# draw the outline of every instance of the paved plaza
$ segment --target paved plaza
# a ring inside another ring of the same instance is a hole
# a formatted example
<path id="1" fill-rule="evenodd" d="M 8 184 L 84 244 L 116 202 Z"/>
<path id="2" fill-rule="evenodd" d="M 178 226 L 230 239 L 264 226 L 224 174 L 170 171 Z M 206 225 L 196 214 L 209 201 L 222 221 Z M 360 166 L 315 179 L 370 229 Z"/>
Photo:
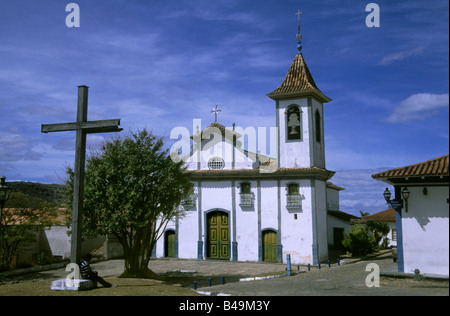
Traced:
<path id="1" fill-rule="evenodd" d="M 316 267 L 311 267 L 310 272 L 306 266 L 292 266 L 293 276 L 279 276 L 285 272 L 286 264 L 270 263 L 235 262 L 214 260 L 158 259 L 151 261 L 149 267 L 155 272 L 166 277 L 167 282 L 179 286 L 193 289 L 194 280 L 197 284 L 197 291 L 211 295 L 224 294 L 235 296 L 352 296 L 369 295 L 379 296 L 406 295 L 449 295 L 449 285 L 448 280 L 440 281 L 426 279 L 422 281 L 415 281 L 411 278 L 396 278 L 381 276 L 378 287 L 368 287 L 365 282 L 372 270 L 365 271 L 368 263 L 376 263 L 379 267 L 381 272 L 395 269 L 396 265 L 388 252 L 379 256 L 351 263 L 338 265 L 334 263 L 329 267 L 323 263 L 320 270 Z M 7 278 L 5 281 L 14 280 L 18 282 L 48 281 L 65 278 L 68 272 L 62 268 L 53 270 L 25 274 Z M 124 260 L 110 260 L 91 264 L 93 269 L 98 271 L 100 275 L 112 278 L 123 272 Z M 264 280 L 246 281 L 238 281 L 242 278 L 263 278 Z M 264 278 L 269 276 L 277 276 L 269 279 Z M 208 285 L 211 277 L 211 286 Z M 221 285 L 224 279 L 225 284 Z"/>

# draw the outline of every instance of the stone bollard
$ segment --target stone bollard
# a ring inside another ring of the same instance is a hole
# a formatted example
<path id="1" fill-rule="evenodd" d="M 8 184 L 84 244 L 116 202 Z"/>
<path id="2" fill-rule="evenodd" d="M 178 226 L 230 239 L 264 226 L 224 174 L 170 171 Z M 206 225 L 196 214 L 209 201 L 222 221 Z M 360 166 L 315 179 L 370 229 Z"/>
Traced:
<path id="1" fill-rule="evenodd" d="M 423 280 L 422 279 L 422 276 L 420 275 L 420 271 L 419 269 L 415 269 L 414 272 L 414 280 L 419 281 Z"/>

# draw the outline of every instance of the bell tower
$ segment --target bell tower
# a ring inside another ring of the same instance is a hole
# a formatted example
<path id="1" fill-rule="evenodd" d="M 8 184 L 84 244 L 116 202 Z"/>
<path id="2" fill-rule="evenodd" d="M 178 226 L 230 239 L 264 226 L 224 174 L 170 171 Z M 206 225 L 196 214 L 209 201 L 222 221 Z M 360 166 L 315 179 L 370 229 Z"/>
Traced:
<path id="1" fill-rule="evenodd" d="M 307 168 L 314 167 L 325 168 L 325 164 L 323 110 L 323 104 L 332 100 L 320 91 L 314 81 L 301 52 L 302 48 L 301 44 L 302 36 L 300 32 L 300 19 L 299 17 L 298 32 L 296 38 L 298 43 L 297 48 L 298 52 L 293 61 L 284 80 L 278 88 L 266 95 L 276 101 L 276 120 L 278 132 L 278 142 L 279 146 L 277 155 L 278 163 L 278 168 Z M 300 11 L 296 14 L 300 17 Z"/>

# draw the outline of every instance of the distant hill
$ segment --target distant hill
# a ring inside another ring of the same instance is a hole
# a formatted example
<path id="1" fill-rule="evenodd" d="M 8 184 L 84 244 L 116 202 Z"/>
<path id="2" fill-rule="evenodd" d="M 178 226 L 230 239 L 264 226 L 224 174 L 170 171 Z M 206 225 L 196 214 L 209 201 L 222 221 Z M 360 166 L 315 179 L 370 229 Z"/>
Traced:
<path id="1" fill-rule="evenodd" d="M 33 182 L 17 181 L 13 181 L 11 182 L 7 182 L 7 185 L 13 189 L 12 194 L 15 192 L 22 192 L 27 195 L 34 198 L 38 198 L 44 200 L 44 201 L 53 203 L 58 206 L 64 206 L 65 200 L 65 186 L 60 184 L 45 184 Z M 8 205 L 8 207 L 16 207 L 13 205 Z"/>

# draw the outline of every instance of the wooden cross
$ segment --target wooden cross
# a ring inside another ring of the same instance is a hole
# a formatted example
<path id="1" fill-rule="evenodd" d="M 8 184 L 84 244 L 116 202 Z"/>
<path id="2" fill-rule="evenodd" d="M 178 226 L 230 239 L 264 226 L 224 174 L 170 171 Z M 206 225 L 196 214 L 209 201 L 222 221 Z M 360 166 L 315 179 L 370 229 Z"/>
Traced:
<path id="1" fill-rule="evenodd" d="M 218 106 L 217 104 L 215 107 L 211 112 L 212 113 L 214 113 L 215 117 L 215 122 L 217 122 L 217 118 L 218 114 L 221 110 Z"/>
<path id="2" fill-rule="evenodd" d="M 72 263 L 79 264 L 81 257 L 81 233 L 83 204 L 84 182 L 85 157 L 86 145 L 86 135 L 92 133 L 119 132 L 123 129 L 118 127 L 120 124 L 120 119 L 92 121 L 87 121 L 88 95 L 88 87 L 83 85 L 78 87 L 77 121 L 72 123 L 46 124 L 41 124 L 41 132 L 44 133 L 66 131 L 76 131 L 75 163 L 74 168 L 74 178 L 72 218 L 71 253 L 70 259 Z"/>

